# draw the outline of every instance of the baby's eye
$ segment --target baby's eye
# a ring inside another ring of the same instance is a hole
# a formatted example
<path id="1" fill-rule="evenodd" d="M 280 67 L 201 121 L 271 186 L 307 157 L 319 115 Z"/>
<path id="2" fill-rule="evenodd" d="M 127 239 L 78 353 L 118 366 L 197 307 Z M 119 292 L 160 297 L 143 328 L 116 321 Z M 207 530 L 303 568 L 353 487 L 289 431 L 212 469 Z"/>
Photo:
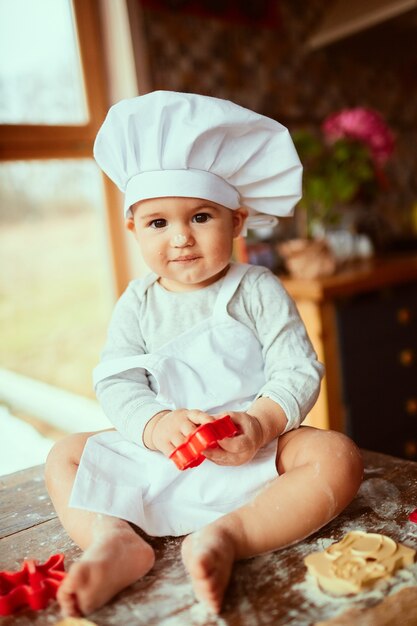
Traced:
<path id="1" fill-rule="evenodd" d="M 149 226 L 153 228 L 158 229 L 164 228 L 167 224 L 167 220 L 162 218 L 152 220 L 149 224 Z"/>
<path id="2" fill-rule="evenodd" d="M 196 223 L 204 223 L 210 220 L 211 219 L 211 215 L 207 213 L 199 213 L 193 216 L 193 221 Z"/>

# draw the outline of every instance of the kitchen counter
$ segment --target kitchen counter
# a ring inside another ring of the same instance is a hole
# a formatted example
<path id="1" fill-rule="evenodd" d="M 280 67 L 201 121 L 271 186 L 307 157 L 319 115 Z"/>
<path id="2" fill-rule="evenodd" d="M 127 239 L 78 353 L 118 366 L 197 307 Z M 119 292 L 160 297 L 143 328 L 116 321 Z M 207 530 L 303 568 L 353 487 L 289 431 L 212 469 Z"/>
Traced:
<path id="1" fill-rule="evenodd" d="M 240 562 L 235 566 L 221 615 L 217 617 L 207 613 L 203 606 L 195 601 L 189 581 L 180 558 L 180 538 L 151 539 L 158 556 L 153 570 L 139 582 L 121 593 L 110 603 L 89 618 L 99 626 L 306 626 L 331 617 L 353 606 L 371 606 L 401 587 L 417 585 L 417 564 L 398 573 L 385 589 L 346 599 L 333 598 L 322 593 L 306 573 L 302 558 L 311 552 L 324 549 L 352 529 L 383 533 L 411 547 L 417 548 L 417 525 L 407 520 L 409 512 L 417 507 L 417 464 L 385 455 L 364 451 L 365 477 L 358 496 L 341 515 L 308 539 L 280 551 Z M 80 551 L 67 536 L 54 512 L 43 482 L 43 467 L 39 466 L 0 478 L 0 559 L 1 569 L 19 570 L 24 558 L 35 558 L 44 563 L 52 553 L 63 552 L 66 556 L 66 567 L 80 555 Z M 0 619 L 2 626 L 54 625 L 59 619 L 58 605 L 54 601 L 45 611 L 24 611 L 17 615 Z"/>

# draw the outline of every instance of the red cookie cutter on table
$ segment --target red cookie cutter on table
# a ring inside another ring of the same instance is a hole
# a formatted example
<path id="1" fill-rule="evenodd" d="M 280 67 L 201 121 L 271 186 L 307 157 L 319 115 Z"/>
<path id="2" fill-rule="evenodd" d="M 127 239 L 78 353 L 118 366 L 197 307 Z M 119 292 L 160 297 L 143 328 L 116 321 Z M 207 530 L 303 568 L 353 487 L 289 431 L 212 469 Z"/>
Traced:
<path id="1" fill-rule="evenodd" d="M 43 564 L 39 564 L 34 560 L 25 560 L 22 569 L 16 572 L 0 571 L 0 615 L 4 616 L 12 614 L 21 608 L 27 607 L 36 610 L 44 609 L 50 600 L 56 597 L 57 590 L 66 575 L 64 568 L 64 554 L 54 554 Z"/>
<path id="2" fill-rule="evenodd" d="M 201 425 L 192 433 L 187 437 L 186 441 L 175 449 L 171 454 L 169 458 L 173 460 L 179 470 L 184 470 L 196 466 L 202 463 L 206 457 L 201 453 L 205 450 L 218 447 L 218 441 L 227 437 L 232 437 L 240 433 L 240 429 L 234 424 L 229 415 L 227 415 L 212 422 Z"/>
<path id="3" fill-rule="evenodd" d="M 412 522 L 413 522 L 417 524 L 417 509 L 416 509 L 410 513 L 408 519 Z"/>

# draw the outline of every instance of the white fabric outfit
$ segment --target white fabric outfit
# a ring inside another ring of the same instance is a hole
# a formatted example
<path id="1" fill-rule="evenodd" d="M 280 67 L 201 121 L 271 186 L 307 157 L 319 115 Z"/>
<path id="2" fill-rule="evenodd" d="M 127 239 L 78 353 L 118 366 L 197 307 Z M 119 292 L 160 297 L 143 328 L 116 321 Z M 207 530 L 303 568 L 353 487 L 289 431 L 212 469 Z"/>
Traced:
<path id="1" fill-rule="evenodd" d="M 181 535 L 194 531 L 251 499 L 262 486 L 277 475 L 275 464 L 276 440 L 260 450 L 252 461 L 240 466 L 219 466 L 207 460 L 197 467 L 182 472 L 161 453 L 148 450 L 142 446 L 139 438 L 133 443 L 117 432 L 106 432 L 88 439 L 80 464 L 70 502 L 71 506 L 113 515 L 134 523 L 151 535 Z M 198 408 L 212 414 L 225 414 L 228 410 L 245 411 L 266 385 L 263 345 L 252 329 L 229 314 L 228 307 L 247 274 L 270 274 L 267 270 L 245 265 L 233 264 L 221 283 L 212 314 L 150 353 L 104 360 L 95 370 L 96 385 L 114 380 L 122 373 L 147 371 L 154 382 L 155 394 L 153 414 L 163 409 Z M 299 353 L 294 356 L 293 372 L 295 381 L 304 380 L 299 395 L 303 399 L 301 408 L 294 404 L 301 420 L 317 398 L 322 369 L 315 356 L 298 316 L 294 314 L 287 319 L 289 342 Z M 142 284 L 143 294 L 152 289 L 157 277 L 151 274 Z M 295 325 L 301 334 L 297 344 L 289 328 Z M 119 378 L 119 385 L 132 385 L 132 379 Z M 304 369 L 302 380 L 297 377 L 297 369 Z M 301 353 L 304 365 L 299 367 Z"/>

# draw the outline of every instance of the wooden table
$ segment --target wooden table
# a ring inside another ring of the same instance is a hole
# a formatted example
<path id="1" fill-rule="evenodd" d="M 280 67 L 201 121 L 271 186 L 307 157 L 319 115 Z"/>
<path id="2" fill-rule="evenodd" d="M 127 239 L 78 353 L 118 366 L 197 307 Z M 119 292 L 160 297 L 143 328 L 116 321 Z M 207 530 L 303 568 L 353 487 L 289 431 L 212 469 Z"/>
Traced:
<path id="1" fill-rule="evenodd" d="M 417 525 L 408 521 L 408 513 L 417 507 L 417 464 L 381 454 L 364 452 L 366 468 L 364 482 L 356 499 L 340 516 L 307 540 L 286 549 L 238 563 L 235 567 L 221 616 L 212 616 L 194 599 L 190 584 L 180 559 L 180 538 L 151 539 L 157 553 L 157 564 L 145 578 L 120 594 L 108 605 L 89 618 L 100 626 L 214 626 L 219 625 L 242 626 L 306 626 L 335 615 L 353 606 L 372 606 L 386 595 L 405 585 L 417 585 L 417 563 L 397 575 L 384 591 L 363 594 L 355 599 L 333 599 L 319 591 L 307 575 L 302 558 L 309 553 L 326 547 L 353 529 L 380 532 L 417 549 Z M 54 552 L 65 552 L 67 567 L 81 553 L 67 536 L 55 514 L 44 487 L 42 465 L 0 479 L 0 569 L 19 569 L 24 558 L 36 558 L 42 563 Z M 41 612 L 25 611 L 17 615 L 0 619 L 1 625 L 26 626 L 30 624 L 54 624 L 60 619 L 56 602 Z"/>

